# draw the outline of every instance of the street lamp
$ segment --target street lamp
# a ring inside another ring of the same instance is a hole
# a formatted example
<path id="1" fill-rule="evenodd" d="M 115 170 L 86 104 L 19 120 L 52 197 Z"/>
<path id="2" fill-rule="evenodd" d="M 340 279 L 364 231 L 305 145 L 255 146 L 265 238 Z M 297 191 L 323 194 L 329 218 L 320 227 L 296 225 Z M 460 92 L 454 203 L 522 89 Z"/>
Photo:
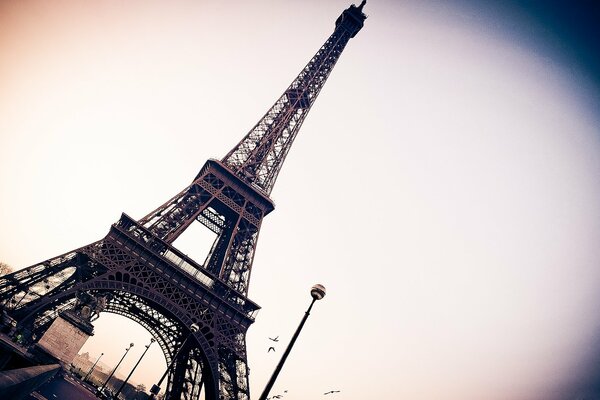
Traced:
<path id="1" fill-rule="evenodd" d="M 94 363 L 89 371 L 85 376 L 83 379 L 83 381 L 84 383 L 89 376 L 90 376 L 98 362 L 103 355 L 105 353 L 101 353 L 101 354 L 97 359 L 95 363 Z"/>
<path id="2" fill-rule="evenodd" d="M 118 399 L 118 396 L 133 373 L 142 359 L 145 355 L 151 345 L 155 340 L 156 339 L 152 338 L 151 339 L 149 344 L 145 346 L 146 348 L 137 362 L 127 377 L 123 382 L 120 387 L 117 391 L 114 396 L 114 398 Z"/>
<path id="3" fill-rule="evenodd" d="M 158 382 L 158 383 L 153 385 L 150 391 L 151 394 L 150 399 L 155 399 L 160 390 L 160 386 L 170 370 L 174 364 L 178 356 L 181 351 L 185 346 L 188 340 L 193 334 L 199 330 L 199 326 L 195 323 L 190 326 L 190 332 L 177 351 Z"/>
<path id="4" fill-rule="evenodd" d="M 326 295 L 325 287 L 319 284 L 315 284 L 311 289 L 311 293 L 312 301 L 286 349 L 281 359 L 272 375 L 259 399 L 260 400 L 266 400 L 272 387 L 288 356 L 305 323 L 316 300 L 320 300 Z"/>
<path id="5" fill-rule="evenodd" d="M 103 392 L 102 391 L 106 386 L 118 368 L 130 349 L 134 346 L 134 343 L 130 343 L 129 347 L 126 348 L 124 354 L 116 366 L 112 371 L 106 380 L 103 384 L 97 391 L 99 393 Z"/>

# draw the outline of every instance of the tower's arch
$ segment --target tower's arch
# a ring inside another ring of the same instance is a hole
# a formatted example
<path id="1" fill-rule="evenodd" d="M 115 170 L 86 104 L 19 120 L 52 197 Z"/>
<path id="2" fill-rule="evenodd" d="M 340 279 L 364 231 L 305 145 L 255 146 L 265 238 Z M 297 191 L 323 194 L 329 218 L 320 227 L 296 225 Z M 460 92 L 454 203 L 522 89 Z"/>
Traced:
<path id="1" fill-rule="evenodd" d="M 108 299 L 99 313 L 110 313 L 120 315 L 137 323 L 147 330 L 157 342 L 163 352 L 167 365 L 173 364 L 167 385 L 169 393 L 185 391 L 191 393 L 199 392 L 201 387 L 205 389 L 207 398 L 212 398 L 217 389 L 214 384 L 219 381 L 218 365 L 208 360 L 217 358 L 217 350 L 213 332 L 214 311 L 206 307 L 198 312 L 199 318 L 195 318 L 164 298 L 158 297 L 148 289 L 137 284 L 135 277 L 127 273 L 105 273 L 104 278 L 89 282 L 85 285 L 44 297 L 42 302 L 22 303 L 21 313 L 27 313 L 15 328 L 27 343 L 33 344 L 38 340 L 62 311 L 75 308 L 79 298 L 83 296 Z M 192 332 L 190 328 L 194 324 L 199 327 L 198 332 Z M 185 348 L 179 350 L 185 342 Z"/>

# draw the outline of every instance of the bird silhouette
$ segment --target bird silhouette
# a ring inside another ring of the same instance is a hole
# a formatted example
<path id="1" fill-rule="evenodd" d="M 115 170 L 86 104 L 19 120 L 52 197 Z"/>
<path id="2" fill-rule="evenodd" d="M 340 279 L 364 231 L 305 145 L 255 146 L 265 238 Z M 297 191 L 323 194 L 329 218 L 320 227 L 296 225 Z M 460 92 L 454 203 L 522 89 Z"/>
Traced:
<path id="1" fill-rule="evenodd" d="M 277 336 L 274 338 L 269 337 L 269 339 L 275 342 L 278 342 L 278 337 L 280 336 Z"/>
<path id="2" fill-rule="evenodd" d="M 323 394 L 326 395 L 334 393 L 338 393 L 341 391 L 337 390 L 332 390 Z"/>
<path id="3" fill-rule="evenodd" d="M 271 398 L 275 399 L 279 399 L 283 397 L 282 395 L 276 395 Z"/>
<path id="4" fill-rule="evenodd" d="M 275 353 L 275 348 L 273 347 L 269 347 L 268 351 L 269 353 L 272 349 Z"/>

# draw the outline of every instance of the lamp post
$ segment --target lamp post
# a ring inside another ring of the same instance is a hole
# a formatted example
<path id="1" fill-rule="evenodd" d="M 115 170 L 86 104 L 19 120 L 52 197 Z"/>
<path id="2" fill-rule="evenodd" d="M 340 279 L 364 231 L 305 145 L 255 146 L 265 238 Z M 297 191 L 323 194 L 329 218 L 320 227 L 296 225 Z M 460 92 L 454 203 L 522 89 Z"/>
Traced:
<path id="1" fill-rule="evenodd" d="M 181 351 L 185 346 L 188 340 L 194 333 L 198 331 L 199 327 L 197 324 L 192 324 L 190 327 L 190 332 L 177 351 L 158 382 L 158 383 L 153 385 L 150 391 L 151 395 L 150 394 L 150 399 L 155 399 L 157 394 L 160 392 L 160 386 L 170 370 L 174 364 L 178 356 Z"/>
<path id="2" fill-rule="evenodd" d="M 133 373 L 142 359 L 145 355 L 151 345 L 155 340 L 156 339 L 152 338 L 151 339 L 149 344 L 145 346 L 146 348 L 137 362 L 127 377 L 123 382 L 120 387 L 117 391 L 114 396 L 118 400 L 118 396 Z"/>
<path id="3" fill-rule="evenodd" d="M 315 284 L 311 289 L 311 293 L 312 301 L 286 349 L 281 359 L 272 375 L 259 399 L 260 400 L 266 400 L 268 395 L 278 376 L 289 354 L 305 323 L 316 300 L 320 300 L 326 295 L 325 287 L 319 284 Z"/>
<path id="4" fill-rule="evenodd" d="M 88 373 L 84 376 L 83 381 L 85 382 L 88 377 L 90 376 L 98 362 L 103 355 L 105 353 L 101 353 L 101 354 L 97 359 L 95 363 L 93 364 Z"/>
<path id="5" fill-rule="evenodd" d="M 112 371 L 106 380 L 103 384 L 97 391 L 99 393 L 103 392 L 102 391 L 106 386 L 118 368 L 130 349 L 134 346 L 134 343 L 130 343 L 129 347 L 127 347 L 124 354 L 116 366 Z"/>

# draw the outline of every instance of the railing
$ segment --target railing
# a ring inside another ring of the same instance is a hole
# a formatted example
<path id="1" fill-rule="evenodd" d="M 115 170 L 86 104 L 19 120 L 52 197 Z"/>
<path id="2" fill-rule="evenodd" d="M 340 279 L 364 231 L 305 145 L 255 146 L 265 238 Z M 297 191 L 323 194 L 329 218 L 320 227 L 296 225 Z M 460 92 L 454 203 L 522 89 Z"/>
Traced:
<path id="1" fill-rule="evenodd" d="M 206 286 L 210 288 L 214 287 L 214 279 L 212 279 L 206 274 L 170 250 L 167 249 L 162 255 L 165 258 L 173 263 L 174 265 L 183 270 Z"/>

